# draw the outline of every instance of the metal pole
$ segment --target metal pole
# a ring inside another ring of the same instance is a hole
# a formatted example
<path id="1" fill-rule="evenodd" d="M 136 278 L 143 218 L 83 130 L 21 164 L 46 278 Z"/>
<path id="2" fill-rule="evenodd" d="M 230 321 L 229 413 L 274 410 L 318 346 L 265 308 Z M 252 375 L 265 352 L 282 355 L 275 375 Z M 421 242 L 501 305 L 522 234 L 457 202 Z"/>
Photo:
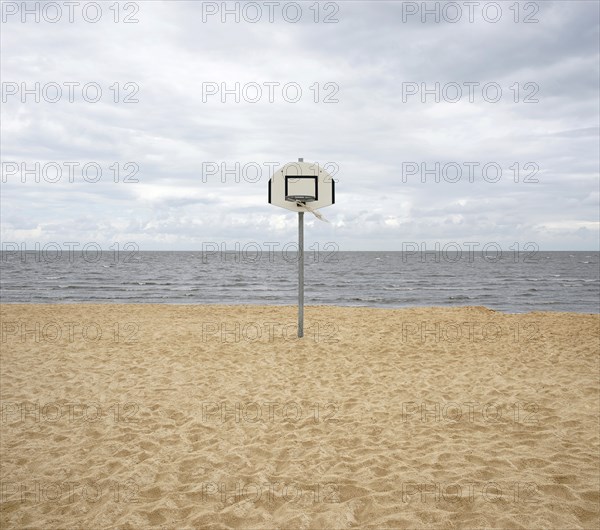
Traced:
<path id="1" fill-rule="evenodd" d="M 298 287 L 298 336 L 299 338 L 303 337 L 304 315 L 304 233 L 303 226 L 304 212 L 298 212 L 298 236 L 299 240 L 298 261 L 299 284 Z"/>

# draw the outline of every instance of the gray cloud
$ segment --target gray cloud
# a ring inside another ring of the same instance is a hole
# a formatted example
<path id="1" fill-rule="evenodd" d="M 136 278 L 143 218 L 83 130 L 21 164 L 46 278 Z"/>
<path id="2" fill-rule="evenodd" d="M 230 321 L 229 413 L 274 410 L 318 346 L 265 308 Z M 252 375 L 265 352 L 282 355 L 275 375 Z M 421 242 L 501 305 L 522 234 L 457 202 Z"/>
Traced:
<path id="1" fill-rule="evenodd" d="M 29 243 L 55 241 L 137 242 L 144 249 L 198 249 L 203 242 L 294 241 L 296 228 L 293 214 L 266 204 L 266 190 L 272 162 L 282 164 L 302 156 L 307 160 L 338 165 L 337 205 L 323 211 L 331 225 L 310 220 L 306 243 L 334 241 L 345 250 L 401 249 L 402 241 L 497 241 L 504 245 L 532 241 L 547 249 L 595 249 L 598 245 L 598 35 L 598 4 L 594 2 L 537 2 L 536 24 L 515 23 L 509 3 L 502 3 L 502 19 L 494 24 L 485 21 L 478 6 L 474 22 L 421 22 L 419 17 L 402 18 L 402 2 L 338 2 L 337 24 L 314 23 L 310 4 L 303 3 L 303 18 L 296 24 L 286 22 L 276 10 L 275 23 L 221 22 L 216 16 L 203 23 L 201 2 L 138 2 L 137 24 L 114 23 L 106 3 L 101 20 L 90 24 L 77 15 L 74 22 L 22 22 L 15 16 L 2 23 L 2 83 L 80 83 L 70 104 L 65 88 L 60 102 L 21 102 L 18 96 L 8 96 L 2 106 L 2 163 L 33 163 L 94 162 L 103 169 L 100 182 L 87 182 L 78 168 L 73 182 L 20 182 L 20 174 L 6 174 L 2 187 L 2 240 Z M 435 83 L 498 83 L 503 97 L 496 103 L 487 102 L 477 87 L 472 104 L 465 89 L 459 102 L 421 102 L 419 93 L 403 101 L 402 85 L 409 82 L 433 87 Z M 204 83 L 260 83 L 264 97 L 256 103 L 227 101 L 224 105 L 216 95 L 203 102 L 202 87 Z M 421 180 L 421 173 L 402 177 L 408 161 L 431 168 L 456 163 L 464 169 L 460 182 Z M 287 83 L 299 83 L 303 96 L 297 104 L 284 101 L 280 87 Z M 90 81 L 101 87 L 103 97 L 96 103 L 86 102 L 79 88 Z M 490 162 L 503 168 L 499 182 L 487 182 L 480 169 Z M 136 182 L 124 182 L 126 162 L 137 164 Z M 274 103 L 268 102 L 265 82 L 279 82 Z M 210 163 L 241 171 L 224 175 L 207 171 Z M 467 181 L 465 162 L 479 163 L 473 182 Z M 522 182 L 529 173 L 527 163 L 537 166 L 536 182 Z M 114 164 L 119 164 L 119 183 L 115 181 Z M 315 91 L 318 82 L 320 102 L 314 103 Z M 339 102 L 323 103 L 328 94 Z M 520 3 L 522 21 L 527 3 Z M 539 102 L 523 102 L 528 95 Z M 125 103 L 127 96 L 140 102 Z"/>

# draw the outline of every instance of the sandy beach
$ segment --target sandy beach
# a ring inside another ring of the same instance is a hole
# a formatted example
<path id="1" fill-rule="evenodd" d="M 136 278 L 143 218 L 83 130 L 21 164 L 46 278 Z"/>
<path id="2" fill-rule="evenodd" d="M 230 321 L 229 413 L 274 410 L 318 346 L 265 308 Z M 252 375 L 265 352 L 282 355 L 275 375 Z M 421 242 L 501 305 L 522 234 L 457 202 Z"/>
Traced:
<path id="1" fill-rule="evenodd" d="M 1 406 L 1 528 L 120 528 L 301 529 L 396 528 L 594 529 L 600 527 L 599 390 L 599 315 L 539 312 L 509 315 L 479 307 L 392 309 L 306 307 L 305 338 L 296 339 L 296 307 L 71 304 L 67 305 L 2 305 Z"/>

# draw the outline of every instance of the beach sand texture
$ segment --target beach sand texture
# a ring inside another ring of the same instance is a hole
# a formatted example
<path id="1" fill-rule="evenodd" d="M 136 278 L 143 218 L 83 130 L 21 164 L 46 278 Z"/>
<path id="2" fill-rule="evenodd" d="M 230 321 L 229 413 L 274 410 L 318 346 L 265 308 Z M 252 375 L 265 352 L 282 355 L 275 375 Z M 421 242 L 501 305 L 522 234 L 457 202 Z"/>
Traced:
<path id="1" fill-rule="evenodd" d="M 595 529 L 600 527 L 599 488 L 599 316 L 568 313 L 505 314 L 478 307 L 387 310 L 366 308 L 306 307 L 306 337 L 295 340 L 295 306 L 69 305 L 2 305 L 1 377 L 2 424 L 1 451 L 2 494 L 0 528 L 250 528 L 254 529 L 429 528 Z"/>

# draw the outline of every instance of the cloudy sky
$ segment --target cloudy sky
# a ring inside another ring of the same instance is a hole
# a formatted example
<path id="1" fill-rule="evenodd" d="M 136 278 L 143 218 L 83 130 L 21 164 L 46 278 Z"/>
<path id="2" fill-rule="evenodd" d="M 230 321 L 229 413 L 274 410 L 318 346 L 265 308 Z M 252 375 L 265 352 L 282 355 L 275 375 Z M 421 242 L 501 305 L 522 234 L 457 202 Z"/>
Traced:
<path id="1" fill-rule="evenodd" d="M 267 203 L 267 184 L 273 169 L 300 157 L 326 167 L 336 178 L 336 204 L 321 211 L 330 223 L 307 218 L 306 244 L 335 242 L 340 250 L 402 250 L 403 244 L 498 243 L 504 248 L 533 242 L 544 250 L 597 250 L 599 237 L 599 2 L 570 0 L 527 2 L 302 2 L 189 2 L 185 1 L 93 2 L 3 2 L 1 34 L 2 124 L 2 243 L 99 243 L 102 247 L 133 242 L 143 250 L 195 250 L 212 241 L 233 249 L 235 244 L 295 241 L 296 215 Z"/>

